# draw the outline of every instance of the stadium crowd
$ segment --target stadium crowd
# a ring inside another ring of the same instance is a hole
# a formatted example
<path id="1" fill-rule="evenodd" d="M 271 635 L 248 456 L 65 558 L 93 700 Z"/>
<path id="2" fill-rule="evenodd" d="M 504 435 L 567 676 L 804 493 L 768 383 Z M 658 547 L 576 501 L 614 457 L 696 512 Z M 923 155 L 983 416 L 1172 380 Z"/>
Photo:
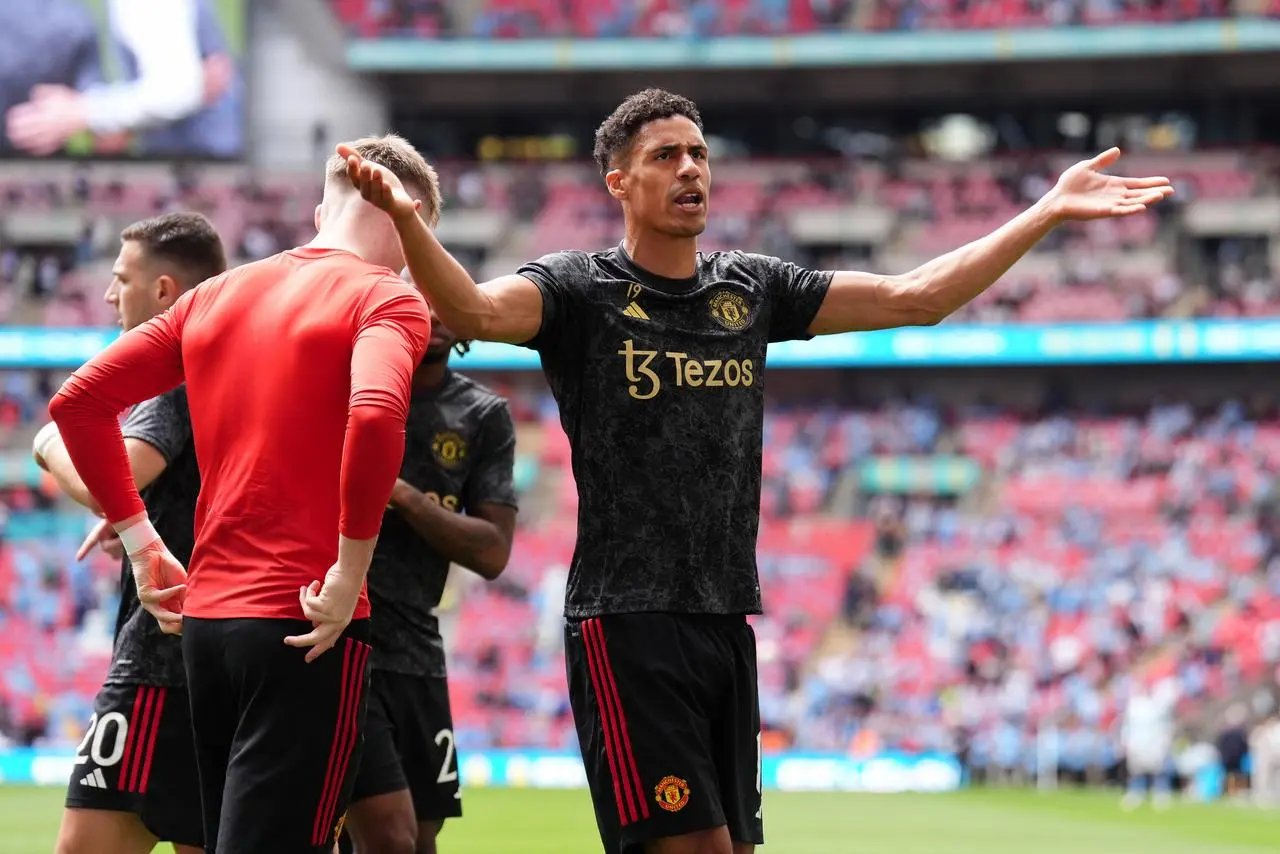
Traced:
<path id="1" fill-rule="evenodd" d="M 966 751 L 970 767 L 1002 776 L 1034 774 L 1041 754 L 1036 734 L 1051 726 L 1065 735 L 1057 750 L 1067 770 L 1109 769 L 1118 758 L 1125 700 L 1135 688 L 1169 681 L 1181 702 L 1180 720 L 1194 720 L 1207 701 L 1274 678 L 1280 659 L 1280 555 L 1275 537 L 1280 496 L 1274 476 L 1280 457 L 1280 427 L 1273 412 L 1251 412 L 1234 400 L 1209 413 L 1197 413 L 1186 403 L 1168 402 L 1128 416 L 1099 417 L 1067 410 L 1031 419 L 996 410 L 946 417 L 934 407 L 911 406 L 854 419 L 883 425 L 884 435 L 915 437 L 900 453 L 937 453 L 945 447 L 983 463 L 986 494 L 963 497 L 877 498 L 869 509 L 877 525 L 877 557 L 890 568 L 879 597 L 857 596 L 853 617 L 864 630 L 847 644 L 819 657 L 801 691 L 779 710 L 807 745 L 835 748 L 850 744 Z M 1183 735 L 1213 738 L 1217 721 L 1211 714 Z"/>
<path id="2" fill-rule="evenodd" d="M 1270 152 L 1133 154 L 1125 161 L 1131 169 L 1171 175 L 1181 194 L 1155 216 L 1092 223 L 1055 232 L 1038 251 L 1015 267 L 1001 285 L 961 311 L 953 320 L 984 322 L 1054 322 L 1190 316 L 1269 316 L 1280 313 L 1280 301 L 1266 243 L 1245 235 L 1200 234 L 1191 230 L 1181 212 L 1196 199 L 1225 204 L 1271 203 L 1280 195 L 1280 166 Z M 985 234 L 1042 193 L 1070 155 L 995 158 L 961 165 L 926 159 L 727 160 L 717 168 L 716 198 L 722 214 L 711 222 L 702 244 L 710 250 L 746 245 L 817 268 L 902 269 Z M 0 172 L 0 199 L 31 212 L 37 231 L 42 217 L 57 218 L 57 228 L 78 227 L 74 251 L 0 248 L 0 321 L 73 326 L 111 323 L 110 309 L 100 300 L 105 259 L 113 256 L 118 227 L 131 218 L 190 208 L 209 215 L 240 259 L 261 259 L 310 234 L 317 189 L 308 179 L 262 181 L 235 170 L 156 169 L 128 172 L 101 165 L 37 179 L 20 171 Z M 509 164 L 472 162 L 443 168 L 449 207 L 442 226 L 464 211 L 468 226 L 450 246 L 465 263 L 480 270 L 488 259 L 500 264 L 572 246 L 608 247 L 620 229 L 617 209 L 603 192 L 592 168 L 581 163 Z M 34 240 L 32 246 L 54 246 L 57 242 Z"/>
<path id="3" fill-rule="evenodd" d="M 760 558 L 767 614 L 758 619 L 766 746 L 871 753 L 881 749 L 962 751 L 972 772 L 997 779 L 1033 776 L 1042 760 L 1042 732 L 1057 732 L 1059 764 L 1067 771 L 1106 773 L 1120 757 L 1124 702 L 1135 688 L 1165 683 L 1176 691 L 1185 738 L 1213 741 L 1226 701 L 1280 676 L 1280 419 L 1274 410 L 1229 401 L 1209 413 L 1172 400 L 1139 412 L 1101 417 L 1070 409 L 1030 417 L 1000 407 L 957 409 L 921 399 L 868 408 L 851 404 L 775 405 L 768 416 Z M 515 379 L 503 384 L 519 426 L 517 482 L 525 509 L 509 570 L 493 585 L 455 583 L 443 607 L 455 634 L 449 664 L 459 748 L 537 746 L 572 749 L 575 735 L 565 702 L 559 618 L 573 529 L 574 493 L 566 468 L 567 446 L 548 395 L 535 384 Z M 103 557 L 81 565 L 71 558 L 87 520 L 53 508 L 52 491 L 38 483 L 5 487 L 6 532 L 0 568 L 0 728 L 9 741 L 74 744 L 109 653 L 117 566 Z M 11 372 L 2 402 L 11 430 L 32 424 L 49 381 L 30 372 Z M 936 473 L 912 489 L 870 478 L 862 464 L 880 458 L 907 459 Z M 957 459 L 976 463 L 977 477 L 947 476 Z"/>
<path id="4" fill-rule="evenodd" d="M 518 38 L 570 36 L 580 38 L 653 37 L 694 38 L 728 35 L 781 35 L 855 30 L 868 32 L 981 29 L 1013 27 L 1100 26 L 1280 15 L 1280 5 L 1273 0 L 1108 0 L 1099 3 L 1082 0 L 814 0 L 647 0 L 641 3 L 612 0 L 488 0 L 479 4 L 450 3 L 446 0 L 331 0 L 336 12 L 356 36 L 367 38 L 388 37 L 430 38 L 445 37 Z"/>
<path id="5" fill-rule="evenodd" d="M 924 400 L 870 407 L 837 398 L 833 404 L 773 405 L 767 422 L 760 562 L 767 614 L 757 620 L 766 748 L 960 750 L 975 773 L 1001 777 L 1033 774 L 1043 753 L 1038 733 L 1058 732 L 1060 764 L 1069 770 L 1108 769 L 1118 755 L 1124 704 L 1136 685 L 1172 680 L 1183 710 L 1200 724 L 1186 735 L 1211 740 L 1221 706 L 1280 667 L 1280 420 L 1272 409 L 1232 401 L 1206 413 L 1174 400 L 1142 411 L 1099 417 L 1068 406 L 1032 417 L 1003 407 L 962 409 Z M 993 158 L 961 167 L 931 160 L 738 161 L 718 167 L 715 198 L 722 211 L 703 238 L 707 249 L 746 244 L 817 267 L 900 265 L 977 237 L 1045 190 L 1062 157 Z M 574 731 L 564 696 L 560 614 L 576 509 L 565 438 L 545 386 L 510 377 L 501 384 L 519 426 L 517 481 L 522 521 L 508 572 L 490 586 L 457 582 L 444 601 L 453 634 L 450 679 L 459 748 L 532 745 L 573 749 Z M 63 326 L 105 325 L 115 319 L 101 297 L 121 223 L 180 208 L 207 212 L 240 260 L 260 258 L 310 238 L 316 191 L 312 179 L 260 181 L 237 170 L 98 165 L 73 171 L 0 171 L 0 199 L 27 212 L 37 239 L 0 249 L 0 322 Z M 21 449 L 4 461 L 0 563 L 0 740 L 74 745 L 109 657 L 118 568 L 111 560 L 73 561 L 87 520 L 58 506 Z M 1264 241 L 1204 238 L 1188 229 L 1181 207 L 1170 206 L 1159 215 L 1065 229 L 957 318 L 985 323 L 1280 314 Z M 618 232 L 617 214 L 587 165 L 470 163 L 443 168 L 449 216 L 465 216 L 471 228 L 455 249 L 473 268 L 570 246 L 607 246 Z M 1134 168 L 1174 176 L 1181 206 L 1198 198 L 1240 204 L 1275 198 L 1277 171 L 1267 153 L 1229 152 L 1149 155 Z M 0 381 L 0 448 L 25 449 L 60 376 L 15 370 Z M 868 479 L 865 462 L 899 456 L 926 467 L 936 484 L 914 491 Z M 812 209 L 849 231 L 815 235 L 803 214 Z M 78 235 L 70 251 L 54 248 L 68 228 Z"/>

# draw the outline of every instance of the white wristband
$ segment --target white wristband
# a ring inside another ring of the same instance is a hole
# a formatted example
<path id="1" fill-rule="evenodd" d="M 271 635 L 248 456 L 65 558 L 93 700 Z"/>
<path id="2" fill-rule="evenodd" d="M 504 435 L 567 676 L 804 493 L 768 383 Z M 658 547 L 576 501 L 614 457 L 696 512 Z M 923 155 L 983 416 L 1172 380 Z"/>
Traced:
<path id="1" fill-rule="evenodd" d="M 160 539 L 148 516 L 144 518 L 118 533 L 121 542 L 127 554 L 133 556 L 147 546 Z"/>
<path id="2" fill-rule="evenodd" d="M 58 438 L 60 434 L 56 423 L 51 421 L 43 426 L 37 433 L 33 442 L 33 450 L 42 460 L 45 456 L 45 453 L 49 445 L 54 439 Z"/>

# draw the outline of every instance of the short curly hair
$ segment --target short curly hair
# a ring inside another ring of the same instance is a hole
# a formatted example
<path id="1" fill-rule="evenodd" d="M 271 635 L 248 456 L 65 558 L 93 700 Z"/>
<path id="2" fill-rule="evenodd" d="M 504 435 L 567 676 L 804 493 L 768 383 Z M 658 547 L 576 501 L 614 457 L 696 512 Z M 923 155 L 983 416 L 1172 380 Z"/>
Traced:
<path id="1" fill-rule="evenodd" d="M 594 158 L 602 175 L 608 174 L 620 156 L 628 153 L 642 127 L 653 121 L 679 116 L 683 116 L 693 122 L 701 132 L 703 125 L 701 115 L 695 103 L 687 98 L 658 88 L 649 88 L 634 94 L 625 99 L 599 127 L 595 133 Z"/>

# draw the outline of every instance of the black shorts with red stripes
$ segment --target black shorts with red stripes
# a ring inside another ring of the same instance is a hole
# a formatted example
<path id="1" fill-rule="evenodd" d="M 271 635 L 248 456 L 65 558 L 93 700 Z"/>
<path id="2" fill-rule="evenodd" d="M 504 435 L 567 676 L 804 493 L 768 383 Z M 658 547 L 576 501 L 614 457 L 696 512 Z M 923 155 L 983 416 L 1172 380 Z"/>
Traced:
<path id="1" fill-rule="evenodd" d="M 606 616 L 566 623 L 566 660 L 571 702 L 600 834 L 607 854 L 638 854 L 649 840 L 709 830 L 726 824 L 733 841 L 762 845 L 760 770 L 760 724 L 754 632 L 743 616 L 688 615 L 644 613 Z"/>
<path id="2" fill-rule="evenodd" d="M 369 676 L 368 620 L 352 621 L 334 647 L 309 664 L 304 661 L 306 650 L 285 645 L 285 636 L 306 634 L 313 628 L 308 621 L 265 619 L 203 619 L 186 617 L 183 628 L 183 650 L 200 773 L 207 850 L 225 854 L 329 854 L 339 834 L 360 758 Z"/>
<path id="3" fill-rule="evenodd" d="M 88 727 L 78 747 L 66 797 L 67 808 L 135 813 L 151 833 L 162 841 L 198 847 L 204 844 L 199 782 L 186 689 L 143 685 L 105 684 L 97 695 Z"/>

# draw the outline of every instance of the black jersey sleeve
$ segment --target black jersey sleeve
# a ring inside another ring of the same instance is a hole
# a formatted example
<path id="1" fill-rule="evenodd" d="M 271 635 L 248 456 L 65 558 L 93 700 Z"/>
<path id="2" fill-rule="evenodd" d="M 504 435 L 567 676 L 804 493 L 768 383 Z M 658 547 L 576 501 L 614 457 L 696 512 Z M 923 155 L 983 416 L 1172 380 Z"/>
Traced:
<path id="1" fill-rule="evenodd" d="M 123 437 L 143 440 L 152 446 L 171 464 L 191 439 L 191 424 L 187 403 L 185 385 L 181 385 L 166 393 L 138 404 L 128 415 L 122 427 Z"/>
<path id="2" fill-rule="evenodd" d="M 495 405 L 486 412 L 481 421 L 474 454 L 476 458 L 475 468 L 471 471 L 464 486 L 463 505 L 469 510 L 482 503 L 493 503 L 516 507 L 517 501 L 513 480 L 514 472 L 515 432 L 508 405 L 504 402 Z"/>
<path id="3" fill-rule="evenodd" d="M 590 281 L 590 263 L 587 255 L 578 251 L 563 251 L 546 255 L 519 268 L 517 274 L 528 279 L 538 287 L 543 297 L 542 320 L 538 334 L 522 346 L 544 353 L 564 348 L 572 343 L 576 308 L 585 287 Z"/>
<path id="4" fill-rule="evenodd" d="M 764 284 L 770 301 L 769 341 L 806 340 L 813 337 L 808 331 L 829 289 L 834 273 L 827 271 L 814 271 L 771 256 L 751 255 L 759 277 Z"/>

